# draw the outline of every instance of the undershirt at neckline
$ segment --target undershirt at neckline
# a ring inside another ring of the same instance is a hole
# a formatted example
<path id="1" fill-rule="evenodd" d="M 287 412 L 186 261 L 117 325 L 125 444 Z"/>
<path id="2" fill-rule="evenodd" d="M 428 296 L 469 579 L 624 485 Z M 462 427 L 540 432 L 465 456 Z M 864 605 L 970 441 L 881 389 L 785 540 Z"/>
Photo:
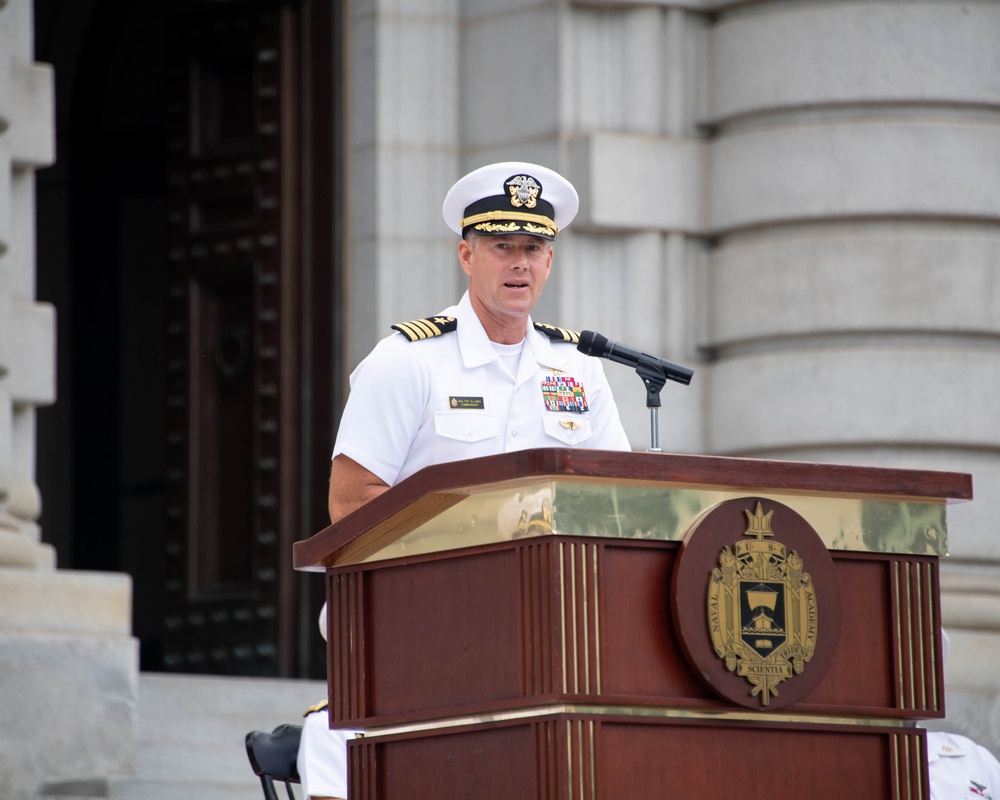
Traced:
<path id="1" fill-rule="evenodd" d="M 510 376 L 516 378 L 520 360 L 523 350 L 524 342 L 523 340 L 515 344 L 503 344 L 491 341 L 491 345 L 500 359 L 501 363 Z"/>

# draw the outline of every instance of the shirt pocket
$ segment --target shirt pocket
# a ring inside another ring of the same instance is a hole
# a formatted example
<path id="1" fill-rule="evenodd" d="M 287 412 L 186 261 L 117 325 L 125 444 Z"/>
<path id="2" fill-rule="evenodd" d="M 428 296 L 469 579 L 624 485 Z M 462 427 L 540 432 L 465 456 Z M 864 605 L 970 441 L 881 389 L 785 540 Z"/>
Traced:
<path id="1" fill-rule="evenodd" d="M 435 414 L 434 422 L 436 436 L 456 442 L 474 443 L 496 438 L 499 433 L 499 422 L 496 416 L 492 414 L 464 411 L 454 412 L 442 411 Z"/>
<path id="2" fill-rule="evenodd" d="M 550 412 L 546 412 L 543 417 L 543 424 L 545 432 L 548 436 L 554 438 L 567 445 L 577 445 L 591 438 L 593 434 L 589 418 L 575 413 L 562 414 Z"/>

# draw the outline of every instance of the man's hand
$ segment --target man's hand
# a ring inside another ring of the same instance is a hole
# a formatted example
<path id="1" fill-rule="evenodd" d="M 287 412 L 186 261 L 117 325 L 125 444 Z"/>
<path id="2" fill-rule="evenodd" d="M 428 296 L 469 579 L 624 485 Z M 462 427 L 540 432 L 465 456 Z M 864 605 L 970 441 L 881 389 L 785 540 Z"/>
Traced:
<path id="1" fill-rule="evenodd" d="M 329 489 L 328 506 L 331 522 L 335 523 L 348 514 L 386 491 L 390 487 L 372 473 L 347 456 L 337 455 L 332 462 Z"/>

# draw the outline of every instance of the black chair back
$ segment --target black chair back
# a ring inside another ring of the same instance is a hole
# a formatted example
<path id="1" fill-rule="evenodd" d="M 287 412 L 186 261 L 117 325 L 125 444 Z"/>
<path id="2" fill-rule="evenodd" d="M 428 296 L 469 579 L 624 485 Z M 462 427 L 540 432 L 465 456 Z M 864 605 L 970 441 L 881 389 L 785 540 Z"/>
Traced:
<path id="1" fill-rule="evenodd" d="M 265 800 L 278 800 L 274 785 L 275 780 L 284 783 L 289 800 L 296 800 L 290 784 L 300 783 L 300 778 L 297 770 L 296 759 L 302 732 L 302 725 L 285 724 L 277 727 L 270 733 L 257 730 L 249 732 L 245 739 L 246 751 L 254 773 L 260 777 Z"/>

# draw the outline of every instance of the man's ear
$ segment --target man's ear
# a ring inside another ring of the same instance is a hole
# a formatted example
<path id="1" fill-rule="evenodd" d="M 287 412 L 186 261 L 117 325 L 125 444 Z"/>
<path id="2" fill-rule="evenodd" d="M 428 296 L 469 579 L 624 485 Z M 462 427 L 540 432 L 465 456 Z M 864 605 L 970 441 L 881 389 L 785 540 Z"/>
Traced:
<path id="1" fill-rule="evenodd" d="M 471 264 L 472 246 L 464 239 L 459 242 L 457 250 L 460 265 L 463 271 L 467 276 L 471 277 L 472 268 Z"/>

